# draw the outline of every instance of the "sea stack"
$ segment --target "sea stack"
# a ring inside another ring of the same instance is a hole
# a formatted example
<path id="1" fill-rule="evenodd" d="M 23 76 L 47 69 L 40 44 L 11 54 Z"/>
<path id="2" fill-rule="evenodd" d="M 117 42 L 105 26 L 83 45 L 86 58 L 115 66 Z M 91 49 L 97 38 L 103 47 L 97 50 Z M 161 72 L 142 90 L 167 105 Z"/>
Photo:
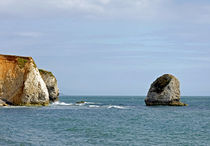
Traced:
<path id="1" fill-rule="evenodd" d="M 164 74 L 164 75 L 158 78 L 152 83 L 147 95 L 145 102 L 147 106 L 160 105 L 178 106 L 184 106 L 188 105 L 181 102 L 180 101 L 180 84 L 178 79 L 172 75 L 170 74 Z"/>
<path id="2" fill-rule="evenodd" d="M 49 98 L 50 102 L 54 102 L 58 100 L 59 92 L 59 91 L 56 78 L 55 77 L 52 73 L 52 72 L 41 69 L 39 69 L 40 75 L 41 73 L 42 78 L 44 81 L 47 87 L 49 94 Z"/>

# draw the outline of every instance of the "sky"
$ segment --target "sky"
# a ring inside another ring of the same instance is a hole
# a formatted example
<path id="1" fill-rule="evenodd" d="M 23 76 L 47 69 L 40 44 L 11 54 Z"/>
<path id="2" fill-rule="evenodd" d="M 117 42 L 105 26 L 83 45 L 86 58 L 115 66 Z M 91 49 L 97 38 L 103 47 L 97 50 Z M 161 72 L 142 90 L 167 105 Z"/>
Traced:
<path id="1" fill-rule="evenodd" d="M 38 67 L 53 72 L 57 79 L 60 92 L 67 95 L 141 95 L 146 96 L 152 82 L 158 77 L 166 73 L 172 74 L 180 80 L 181 95 L 186 96 L 210 96 L 210 0 L 105 0 L 0 0 L 0 54 L 8 54 L 33 57 Z"/>

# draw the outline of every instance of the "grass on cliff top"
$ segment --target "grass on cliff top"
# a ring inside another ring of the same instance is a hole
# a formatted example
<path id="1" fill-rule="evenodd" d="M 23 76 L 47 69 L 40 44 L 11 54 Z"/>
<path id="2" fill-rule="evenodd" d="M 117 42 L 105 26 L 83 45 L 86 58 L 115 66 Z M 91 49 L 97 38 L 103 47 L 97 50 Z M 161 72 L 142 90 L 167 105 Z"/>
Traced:
<path id="1" fill-rule="evenodd" d="M 28 62 L 28 59 L 18 57 L 20 58 L 17 59 L 18 65 L 20 68 L 24 68 L 26 63 Z"/>
<path id="2" fill-rule="evenodd" d="M 34 67 L 37 68 L 37 66 L 35 62 L 33 60 Z"/>
<path id="3" fill-rule="evenodd" d="M 47 75 L 47 74 L 53 77 L 55 76 L 52 74 L 53 73 L 42 69 L 39 69 L 40 74 L 42 74 Z"/>

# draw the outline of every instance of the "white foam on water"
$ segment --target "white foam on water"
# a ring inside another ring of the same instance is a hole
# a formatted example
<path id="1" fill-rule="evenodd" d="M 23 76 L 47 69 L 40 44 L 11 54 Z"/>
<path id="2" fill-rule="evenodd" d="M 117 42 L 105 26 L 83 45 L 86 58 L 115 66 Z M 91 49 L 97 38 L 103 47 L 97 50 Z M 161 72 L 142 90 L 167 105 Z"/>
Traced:
<path id="1" fill-rule="evenodd" d="M 85 104 L 95 104 L 97 103 L 91 102 L 85 102 Z"/>
<path id="2" fill-rule="evenodd" d="M 110 105 L 106 108 L 110 109 L 110 108 L 123 109 L 127 109 L 127 107 L 115 105 Z"/>
<path id="3" fill-rule="evenodd" d="M 85 102 L 83 103 L 75 103 L 75 105 L 79 106 L 90 105 L 94 105 L 99 103 L 89 102 Z"/>
<path id="4" fill-rule="evenodd" d="M 69 106 L 74 104 L 71 103 L 68 103 L 57 101 L 51 104 L 52 105 L 65 106 Z"/>
<path id="5" fill-rule="evenodd" d="M 95 105 L 89 105 L 90 108 L 99 108 L 101 106 Z"/>

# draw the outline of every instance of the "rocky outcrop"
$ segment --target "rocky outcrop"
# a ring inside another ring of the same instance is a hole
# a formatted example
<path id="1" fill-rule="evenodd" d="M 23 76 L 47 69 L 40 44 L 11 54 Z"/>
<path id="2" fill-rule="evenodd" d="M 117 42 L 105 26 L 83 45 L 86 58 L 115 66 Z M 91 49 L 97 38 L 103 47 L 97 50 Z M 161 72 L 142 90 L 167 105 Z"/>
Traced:
<path id="1" fill-rule="evenodd" d="M 4 101 L 0 99 L 0 107 L 3 106 L 7 106 L 6 102 L 4 102 Z"/>
<path id="2" fill-rule="evenodd" d="M 80 101 L 76 102 L 76 104 L 84 104 L 86 102 L 84 101 Z"/>
<path id="3" fill-rule="evenodd" d="M 49 94 L 46 85 L 41 76 L 38 69 L 37 69 L 36 65 L 31 57 L 24 57 L 16 56 L 4 55 L 0 55 L 0 99 L 1 99 L 5 102 L 11 103 L 13 105 L 47 105 L 49 102 Z"/>
<path id="4" fill-rule="evenodd" d="M 47 71 L 42 69 L 39 69 L 39 71 L 47 87 L 49 94 L 49 98 L 51 102 L 57 101 L 58 100 L 59 92 L 59 91 L 56 78 L 55 77 L 52 73 L 52 72 Z"/>
<path id="5" fill-rule="evenodd" d="M 185 106 L 187 105 L 181 102 L 180 101 L 180 84 L 177 78 L 172 75 L 168 74 L 165 74 L 157 79 L 152 83 L 146 98 L 145 101 L 145 102 L 147 106 L 158 105 L 162 105 L 179 106 Z"/>

